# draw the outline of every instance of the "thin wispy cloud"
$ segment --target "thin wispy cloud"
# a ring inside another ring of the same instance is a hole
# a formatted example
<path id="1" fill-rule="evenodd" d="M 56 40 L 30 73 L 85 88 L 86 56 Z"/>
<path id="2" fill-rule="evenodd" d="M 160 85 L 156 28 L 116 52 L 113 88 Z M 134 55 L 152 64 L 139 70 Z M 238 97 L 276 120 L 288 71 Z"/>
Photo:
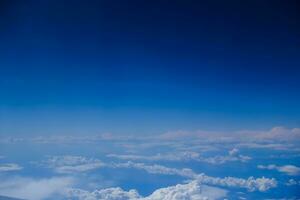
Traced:
<path id="1" fill-rule="evenodd" d="M 82 173 L 100 168 L 104 166 L 104 163 L 97 159 L 89 159 L 85 157 L 79 156 L 71 156 L 67 155 L 69 156 L 52 156 L 48 157 L 48 159 L 41 162 L 34 162 L 38 165 L 48 168 L 52 169 L 54 172 L 62 174 Z"/>
<path id="2" fill-rule="evenodd" d="M 121 155 L 115 154 L 108 154 L 107 157 L 120 159 L 123 160 L 134 160 L 155 161 L 167 161 L 186 162 L 191 161 L 204 162 L 217 165 L 222 164 L 229 162 L 247 162 L 252 159 L 251 158 L 251 157 L 243 155 L 240 154 L 238 149 L 234 148 L 235 149 L 229 150 L 227 155 L 222 155 L 209 157 L 201 156 L 201 154 L 200 153 L 188 151 L 184 152 L 178 152 L 161 154 L 151 155 L 140 155 L 128 154 L 124 155 L 120 154 Z"/>
<path id="3" fill-rule="evenodd" d="M 18 171 L 23 169 L 23 167 L 17 164 L 13 163 L 7 163 L 3 164 L 0 164 L 0 172 L 5 172 L 14 171 Z"/>
<path id="4" fill-rule="evenodd" d="M 284 165 L 280 166 L 272 164 L 268 165 L 260 165 L 256 166 L 260 169 L 273 170 L 275 170 L 279 172 L 284 173 L 291 176 L 295 176 L 300 175 L 300 168 L 296 166 L 292 165 Z"/>
<path id="5" fill-rule="evenodd" d="M 75 181 L 72 177 L 54 177 L 48 178 L 36 179 L 25 177 L 12 177 L 10 178 L 2 179 L 0 182 L 0 194 L 3 195 L 23 199 L 40 200 L 47 199 L 51 199 L 55 198 L 55 195 L 63 195 L 66 189 L 74 185 Z"/>

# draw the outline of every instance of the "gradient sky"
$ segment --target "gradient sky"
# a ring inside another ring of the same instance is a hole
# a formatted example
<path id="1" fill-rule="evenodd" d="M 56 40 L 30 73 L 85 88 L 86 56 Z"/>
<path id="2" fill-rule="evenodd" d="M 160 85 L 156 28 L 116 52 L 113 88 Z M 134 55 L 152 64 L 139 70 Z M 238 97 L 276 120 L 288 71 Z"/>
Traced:
<path id="1" fill-rule="evenodd" d="M 242 4 L 238 1 L 142 1 L 138 0 L 126 1 L 119 0 L 87 1 L 46 0 L 42 1 L 21 1 L 3 0 L 0 4 L 0 135 L 21 134 L 78 134 L 107 132 L 127 134 L 149 134 L 180 129 L 190 130 L 201 129 L 211 130 L 266 129 L 276 126 L 297 127 L 300 123 L 300 25 L 299 6 L 296 1 L 249 1 Z"/>

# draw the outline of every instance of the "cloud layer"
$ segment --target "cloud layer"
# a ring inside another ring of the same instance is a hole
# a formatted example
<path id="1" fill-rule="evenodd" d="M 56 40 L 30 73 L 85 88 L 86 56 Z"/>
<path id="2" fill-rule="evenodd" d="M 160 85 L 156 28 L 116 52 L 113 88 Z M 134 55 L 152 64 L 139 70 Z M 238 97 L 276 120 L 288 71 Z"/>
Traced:
<path id="1" fill-rule="evenodd" d="M 53 169 L 56 173 L 65 174 L 69 174 L 82 172 L 86 172 L 92 170 L 94 170 L 103 166 L 105 165 L 99 160 L 97 159 L 89 159 L 85 157 L 79 156 L 72 156 L 66 155 L 68 156 L 53 156 L 49 157 L 46 161 L 41 162 L 39 165 L 45 166 L 45 167 Z"/>
<path id="2" fill-rule="evenodd" d="M 222 164 L 229 162 L 239 161 L 240 162 L 246 162 L 252 159 L 251 158 L 251 157 L 239 154 L 239 150 L 235 148 L 231 150 L 229 150 L 227 155 L 221 155 L 209 157 L 205 157 L 196 152 L 187 151 L 183 152 L 177 152 L 164 154 L 148 155 L 135 155 L 129 154 L 125 155 L 111 154 L 107 155 L 107 157 L 115 158 L 123 160 L 135 160 L 156 161 L 175 161 L 180 162 L 191 161 L 204 162 L 217 165 Z"/>
<path id="3" fill-rule="evenodd" d="M 184 184 L 179 184 L 172 186 L 155 190 L 151 195 L 144 197 L 139 194 L 136 190 L 125 191 L 120 188 L 112 188 L 97 190 L 90 192 L 82 190 L 75 189 L 71 189 L 67 191 L 66 196 L 69 198 L 81 200 L 142 200 L 181 200 L 185 199 L 194 200 L 215 200 L 223 198 L 227 196 L 227 191 L 223 189 L 208 186 L 204 185 L 200 185 L 198 181 L 191 181 L 190 183 Z"/>
<path id="4" fill-rule="evenodd" d="M 65 193 L 66 188 L 71 187 L 74 183 L 74 179 L 69 177 L 54 177 L 50 178 L 36 179 L 20 177 L 9 178 L 11 179 L 0 180 L 0 194 L 3 195 L 17 198 L 35 200 L 39 200 L 46 199 L 52 197 L 56 195 L 61 195 Z"/>
<path id="5" fill-rule="evenodd" d="M 19 164 L 11 163 L 6 163 L 4 164 L 0 164 L 0 172 L 16 171 L 21 170 L 24 168 L 18 165 Z"/>
<path id="6" fill-rule="evenodd" d="M 279 166 L 272 164 L 270 165 L 260 165 L 256 166 L 260 169 L 275 170 L 277 170 L 279 172 L 284 173 L 291 176 L 295 176 L 300 175 L 300 168 L 296 166 L 292 165 L 287 165 Z"/>

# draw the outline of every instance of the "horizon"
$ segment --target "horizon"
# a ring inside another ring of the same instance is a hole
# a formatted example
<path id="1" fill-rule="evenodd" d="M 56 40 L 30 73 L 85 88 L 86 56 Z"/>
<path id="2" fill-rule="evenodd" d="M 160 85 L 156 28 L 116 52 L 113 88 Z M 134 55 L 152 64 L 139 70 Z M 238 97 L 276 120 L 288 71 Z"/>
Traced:
<path id="1" fill-rule="evenodd" d="M 181 1 L 100 0 L 24 1 L 5 0 L 0 2 L 0 181 L 0 196 L 33 200 L 87 199 L 103 200 L 167 200 L 188 199 L 192 200 L 245 199 L 300 199 L 300 24 L 299 3 L 295 1 L 195 1 L 191 0 Z"/>

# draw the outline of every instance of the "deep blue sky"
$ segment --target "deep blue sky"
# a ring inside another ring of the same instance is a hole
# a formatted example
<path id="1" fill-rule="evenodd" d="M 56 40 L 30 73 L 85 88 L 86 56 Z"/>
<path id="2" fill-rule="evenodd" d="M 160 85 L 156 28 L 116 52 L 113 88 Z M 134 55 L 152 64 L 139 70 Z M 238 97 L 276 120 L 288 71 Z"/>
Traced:
<path id="1" fill-rule="evenodd" d="M 19 1 L 3 0 L 0 5 L 0 134 L 81 133 L 111 132 L 130 133 L 149 133 L 180 129 L 245 129 L 268 128 L 279 125 L 290 127 L 300 125 L 300 25 L 299 6 L 296 1 L 155 1 L 126 1 L 122 0 L 92 1 L 46 1 Z"/>

